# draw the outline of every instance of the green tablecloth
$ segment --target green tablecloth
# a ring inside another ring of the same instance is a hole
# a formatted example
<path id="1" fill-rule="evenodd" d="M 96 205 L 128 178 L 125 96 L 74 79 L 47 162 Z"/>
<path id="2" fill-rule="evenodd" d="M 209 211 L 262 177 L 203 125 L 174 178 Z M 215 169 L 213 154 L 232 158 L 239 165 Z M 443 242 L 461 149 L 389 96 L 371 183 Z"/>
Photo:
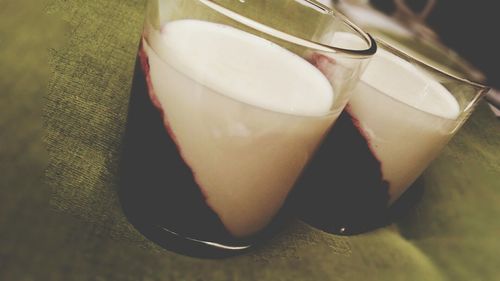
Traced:
<path id="1" fill-rule="evenodd" d="M 0 1 L 0 92 L 0 280 L 311 280 L 500 280 L 500 125 L 483 103 L 462 130 L 423 176 L 423 197 L 411 211 L 392 226 L 358 236 L 345 237 L 326 234 L 299 222 L 292 223 L 284 232 L 250 254 L 222 260 L 205 260 L 183 256 L 161 249 L 141 236 L 124 218 L 117 199 L 117 161 L 124 129 L 132 70 L 142 23 L 143 0 L 53 0 L 48 4 L 30 5 L 21 10 L 13 1 Z M 39 108 L 47 79 L 49 83 L 43 111 L 44 134 L 40 128 Z M 50 46 L 48 70 L 42 52 Z M 37 177 L 47 163 L 43 184 Z M 48 156 L 39 140 L 43 133 Z M 48 17 L 34 12 L 40 7 Z"/>

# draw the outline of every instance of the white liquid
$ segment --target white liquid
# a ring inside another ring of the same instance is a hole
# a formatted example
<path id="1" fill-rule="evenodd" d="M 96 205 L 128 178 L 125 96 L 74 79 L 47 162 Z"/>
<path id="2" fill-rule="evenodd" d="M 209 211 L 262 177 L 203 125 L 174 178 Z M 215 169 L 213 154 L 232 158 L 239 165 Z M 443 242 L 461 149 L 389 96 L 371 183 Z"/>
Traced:
<path id="1" fill-rule="evenodd" d="M 436 156 L 451 137 L 459 123 L 457 119 L 460 112 L 458 103 L 448 90 L 411 64 L 383 50 L 379 50 L 370 63 L 362 77 L 349 103 L 349 109 L 352 114 L 359 122 L 375 155 L 381 161 L 383 178 L 390 183 L 390 197 L 392 202 L 400 196 L 416 179 Z"/>
<path id="2" fill-rule="evenodd" d="M 185 161 L 192 169 L 197 182 L 205 196 L 208 204 L 218 215 L 228 230 L 235 236 L 246 236 L 255 233 L 267 225 L 279 209 L 299 174 L 336 116 L 329 114 L 334 98 L 332 87 L 320 71 L 298 56 L 266 40 L 227 26 L 195 20 L 180 20 L 166 24 L 160 33 L 151 35 L 149 43 L 143 42 L 144 49 L 149 59 L 151 83 L 159 102 L 165 113 L 165 121 L 170 127 Z"/>

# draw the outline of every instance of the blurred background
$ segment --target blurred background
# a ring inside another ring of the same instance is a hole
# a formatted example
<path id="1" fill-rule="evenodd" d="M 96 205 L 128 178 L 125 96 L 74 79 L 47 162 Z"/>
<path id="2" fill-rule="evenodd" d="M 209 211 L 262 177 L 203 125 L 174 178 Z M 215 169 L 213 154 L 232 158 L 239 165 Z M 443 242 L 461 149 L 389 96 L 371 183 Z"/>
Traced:
<path id="1" fill-rule="evenodd" d="M 500 47 L 500 41 L 495 39 L 498 34 L 497 26 L 499 11 L 496 7 L 497 1 L 485 0 L 466 1 L 462 0 L 437 0 L 434 9 L 429 14 L 427 21 L 428 25 L 436 32 L 444 43 L 453 49 L 479 69 L 487 76 L 487 83 L 497 88 L 500 87 L 499 67 L 500 59 L 499 53 Z M 395 13 L 395 6 L 393 1 L 387 0 L 372 0 L 373 5 L 386 13 L 391 14 Z M 408 6 L 417 11 L 423 10 L 426 1 L 422 0 L 406 0 Z"/>
<path id="2" fill-rule="evenodd" d="M 485 74 L 487 84 L 496 88 L 500 87 L 499 67 L 500 59 L 499 53 L 500 47 L 500 41 L 495 39 L 498 34 L 497 25 L 499 11 L 495 8 L 498 1 L 484 0 L 469 1 L 461 0 L 341 0 L 320 0 L 323 4 L 336 7 L 345 12 L 345 8 L 352 6 L 358 7 L 363 6 L 368 7 L 399 20 L 402 25 L 416 32 L 416 36 L 428 41 L 437 40 L 455 51 L 472 65 Z M 429 34 L 429 30 L 422 30 L 422 25 L 432 30 L 436 34 Z"/>

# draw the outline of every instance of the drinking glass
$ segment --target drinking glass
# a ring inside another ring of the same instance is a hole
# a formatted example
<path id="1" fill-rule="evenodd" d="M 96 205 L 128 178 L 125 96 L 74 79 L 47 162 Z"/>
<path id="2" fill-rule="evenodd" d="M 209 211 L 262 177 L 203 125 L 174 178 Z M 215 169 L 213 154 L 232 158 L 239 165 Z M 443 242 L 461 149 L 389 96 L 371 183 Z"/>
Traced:
<path id="1" fill-rule="evenodd" d="M 340 15 L 320 7 L 312 1 L 272 1 L 150 0 L 147 5 L 146 18 L 137 60 L 124 141 L 120 198 L 125 215 L 140 232 L 163 247 L 189 255 L 210 257 L 223 256 L 244 251 L 276 231 L 287 216 L 282 207 L 294 184 L 321 141 L 341 112 L 369 59 L 376 52 L 376 45 L 372 38 Z"/>
<path id="2" fill-rule="evenodd" d="M 469 117 L 478 102 L 489 89 L 484 86 L 452 75 L 424 63 L 384 42 L 377 39 L 378 51 L 371 60 L 344 111 L 335 124 L 305 172 L 294 196 L 300 217 L 312 225 L 329 232 L 340 234 L 355 234 L 370 230 L 387 223 L 390 216 L 389 209 L 426 168 Z"/>

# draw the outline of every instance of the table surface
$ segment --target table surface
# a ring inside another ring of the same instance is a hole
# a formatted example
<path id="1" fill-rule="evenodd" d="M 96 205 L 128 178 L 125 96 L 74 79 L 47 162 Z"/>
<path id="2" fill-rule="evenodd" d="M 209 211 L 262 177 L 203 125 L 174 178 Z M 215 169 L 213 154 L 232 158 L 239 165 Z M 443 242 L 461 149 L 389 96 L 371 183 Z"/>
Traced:
<path id="1" fill-rule="evenodd" d="M 421 178 L 422 197 L 412 209 L 390 226 L 361 235 L 345 237 L 323 233 L 300 222 L 294 222 L 282 233 L 249 254 L 221 260 L 207 260 L 183 256 L 164 250 L 142 237 L 124 218 L 116 196 L 117 162 L 124 127 L 132 73 L 142 22 L 144 0 L 52 0 L 39 1 L 28 9 L 18 9 L 20 4 L 0 2 L 0 65 L 4 66 L 0 76 L 0 172 L 0 280 L 432 280 L 500 280 L 500 274 L 500 159 L 500 125 L 484 103 Z M 40 104 L 44 105 L 42 111 L 43 125 L 40 120 Z M 35 8 L 44 10 L 44 15 L 34 12 Z M 38 177 L 43 174 L 42 184 Z"/>

